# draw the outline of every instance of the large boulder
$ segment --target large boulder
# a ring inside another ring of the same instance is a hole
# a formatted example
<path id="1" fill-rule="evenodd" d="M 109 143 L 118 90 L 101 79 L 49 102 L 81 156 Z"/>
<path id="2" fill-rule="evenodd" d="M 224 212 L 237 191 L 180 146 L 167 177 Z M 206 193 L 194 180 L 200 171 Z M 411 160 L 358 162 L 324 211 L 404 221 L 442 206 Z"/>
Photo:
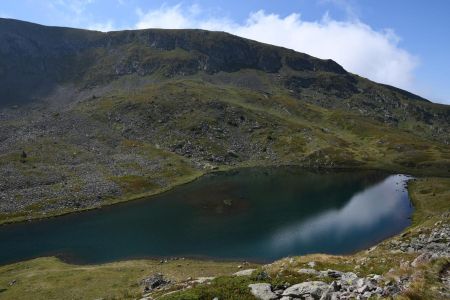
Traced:
<path id="1" fill-rule="evenodd" d="M 273 300 L 278 299 L 278 296 L 272 291 L 271 286 L 270 284 L 266 283 L 258 283 L 254 284 L 250 284 L 248 287 L 251 289 L 251 293 L 258 299 L 265 300 Z"/>
<path id="2" fill-rule="evenodd" d="M 294 285 L 288 288 L 283 292 L 282 296 L 287 296 L 301 298 L 305 298 L 309 297 L 315 299 L 320 299 L 323 293 L 328 290 L 329 285 L 327 283 L 320 281 L 311 281 L 309 282 L 305 282 Z"/>

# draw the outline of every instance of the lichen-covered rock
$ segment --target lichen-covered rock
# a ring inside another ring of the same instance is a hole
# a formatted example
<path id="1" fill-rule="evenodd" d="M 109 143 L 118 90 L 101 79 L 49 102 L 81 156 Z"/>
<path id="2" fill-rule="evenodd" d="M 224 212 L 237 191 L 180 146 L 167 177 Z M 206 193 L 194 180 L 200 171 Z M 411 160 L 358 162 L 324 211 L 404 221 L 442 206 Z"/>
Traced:
<path id="1" fill-rule="evenodd" d="M 272 293 L 271 285 L 267 283 L 258 283 L 254 284 L 250 284 L 248 287 L 251 289 L 251 293 L 258 299 L 265 300 L 273 300 L 278 299 L 278 297 L 273 291 Z"/>
<path id="2" fill-rule="evenodd" d="M 299 297 L 304 297 L 309 296 L 313 298 L 314 299 L 320 299 L 320 298 L 324 292 L 328 289 L 328 284 L 324 282 L 320 281 L 312 281 L 308 282 L 304 282 L 297 284 L 294 285 L 288 288 L 284 291 L 282 295 L 284 296 Z"/>

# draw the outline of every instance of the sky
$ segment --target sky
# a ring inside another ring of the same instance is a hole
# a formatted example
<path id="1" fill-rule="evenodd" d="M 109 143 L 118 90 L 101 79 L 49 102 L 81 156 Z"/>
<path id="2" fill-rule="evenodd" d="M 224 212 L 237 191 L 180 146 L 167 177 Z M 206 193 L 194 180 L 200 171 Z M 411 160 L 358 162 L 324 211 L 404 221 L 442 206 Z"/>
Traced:
<path id="1" fill-rule="evenodd" d="M 325 59 L 330 58 L 336 61 L 349 71 L 378 82 L 389 84 L 418 94 L 434 102 L 450 104 L 450 1 L 446 0 L 246 0 L 51 0 L 0 0 L 0 17 L 18 19 L 46 25 L 82 28 L 104 31 L 128 29 L 157 28 L 198 28 L 225 31 L 244 37 L 259 41 L 289 48 Z"/>

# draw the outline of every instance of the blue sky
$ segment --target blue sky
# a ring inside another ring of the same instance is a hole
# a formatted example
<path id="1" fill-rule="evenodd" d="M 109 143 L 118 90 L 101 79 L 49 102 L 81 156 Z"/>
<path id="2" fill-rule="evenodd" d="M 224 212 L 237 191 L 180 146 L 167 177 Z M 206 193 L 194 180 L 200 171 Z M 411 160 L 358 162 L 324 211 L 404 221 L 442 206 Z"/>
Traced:
<path id="1" fill-rule="evenodd" d="M 215 1 L 201 0 L 47 0 L 0 0 L 0 16 L 35 22 L 40 24 L 86 28 L 104 31 L 152 27 L 167 28 L 200 28 L 226 31 L 249 38 L 290 48 L 322 58 L 332 58 L 350 71 L 379 82 L 386 83 L 412 91 L 433 101 L 450 104 L 450 8 L 450 1 L 444 0 L 359 0 L 219 0 Z"/>

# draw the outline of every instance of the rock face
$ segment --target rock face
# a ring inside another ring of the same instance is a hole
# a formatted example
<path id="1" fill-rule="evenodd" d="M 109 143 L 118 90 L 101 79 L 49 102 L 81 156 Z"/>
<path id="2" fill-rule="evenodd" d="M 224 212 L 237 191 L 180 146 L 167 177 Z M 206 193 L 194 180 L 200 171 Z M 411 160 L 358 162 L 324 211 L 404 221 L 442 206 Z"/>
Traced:
<path id="1" fill-rule="evenodd" d="M 212 74 L 222 71 L 227 72 L 234 72 L 244 69 L 253 69 L 271 73 L 277 72 L 282 68 L 284 59 L 286 65 L 298 71 L 321 71 L 339 74 L 348 74 L 343 68 L 332 60 L 323 60 L 282 48 L 259 43 L 222 32 L 213 32 L 202 30 L 166 30 L 154 29 L 103 33 L 99 32 L 58 27 L 48 27 L 16 20 L 0 19 L 0 59 L 0 70 L 8 72 L 8 76 L 3 76 L 0 71 L 0 93 L 6 101 L 17 100 L 21 102 L 32 101 L 38 90 L 42 96 L 61 83 L 76 81 L 88 75 L 93 82 L 106 83 L 125 75 L 136 74 L 143 76 L 153 74 L 161 71 L 168 76 L 196 74 L 201 71 Z M 163 52 L 173 53 L 172 58 L 167 55 L 159 55 Z M 101 49 L 102 57 L 95 53 Z M 137 47 L 131 50 L 131 45 Z M 98 69 L 93 72 L 93 67 Z M 178 58 L 173 55 L 179 54 Z"/>
<path id="2" fill-rule="evenodd" d="M 258 299 L 265 300 L 273 300 L 278 299 L 278 297 L 273 291 L 272 293 L 271 285 L 267 283 L 259 283 L 255 284 L 250 284 L 249 287 L 251 289 L 251 293 Z"/>

